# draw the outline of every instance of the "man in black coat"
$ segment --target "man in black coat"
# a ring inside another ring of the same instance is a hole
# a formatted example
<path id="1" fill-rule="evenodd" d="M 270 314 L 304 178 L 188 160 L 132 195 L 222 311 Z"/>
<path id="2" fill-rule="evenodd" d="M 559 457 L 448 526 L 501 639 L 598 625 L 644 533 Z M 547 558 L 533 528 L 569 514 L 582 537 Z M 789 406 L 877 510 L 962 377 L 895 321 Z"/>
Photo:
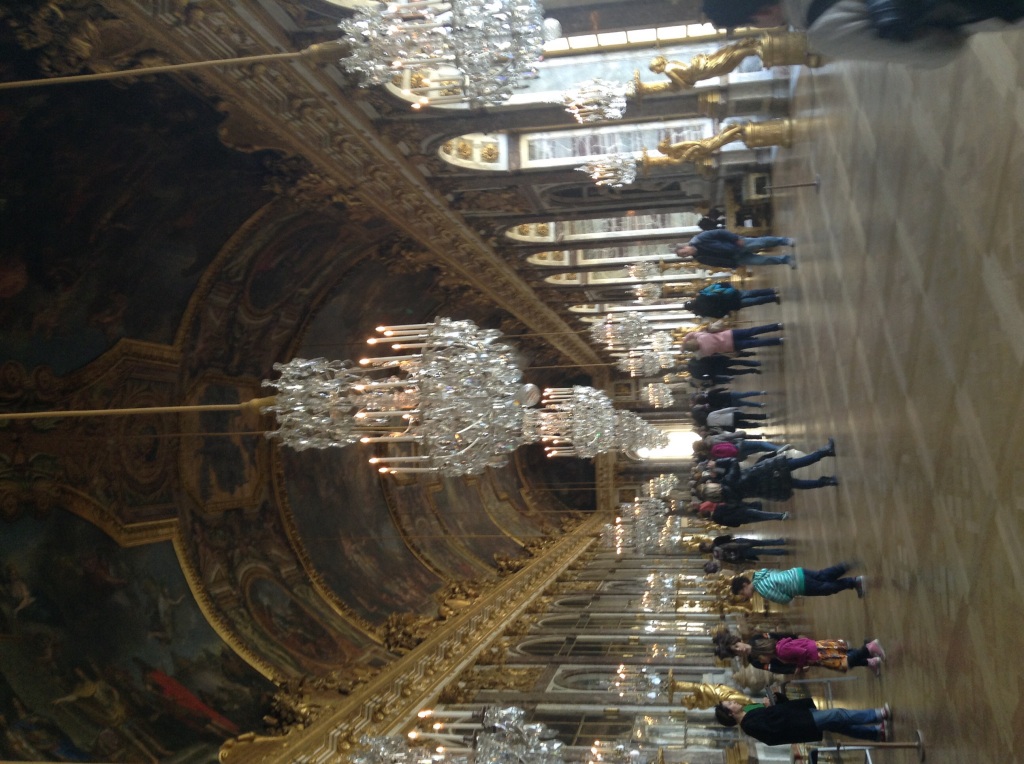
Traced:
<path id="1" fill-rule="evenodd" d="M 838 708 L 818 710 L 811 698 L 789 700 L 779 694 L 775 705 L 758 704 L 744 705 L 735 701 L 725 701 L 715 706 L 715 718 L 725 726 L 739 726 L 745 733 L 769 746 L 820 741 L 825 731 L 832 732 L 863 740 L 884 741 L 888 739 L 887 722 L 892 715 L 887 703 L 882 708 L 862 709 L 848 709 Z"/>

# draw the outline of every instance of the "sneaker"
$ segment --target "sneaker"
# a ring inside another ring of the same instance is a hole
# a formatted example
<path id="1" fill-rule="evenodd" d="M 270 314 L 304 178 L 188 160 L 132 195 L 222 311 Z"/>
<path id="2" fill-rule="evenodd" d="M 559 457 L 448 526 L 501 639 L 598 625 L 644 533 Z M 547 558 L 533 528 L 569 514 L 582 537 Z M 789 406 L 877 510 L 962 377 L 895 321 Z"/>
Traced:
<path id="1" fill-rule="evenodd" d="M 785 245 L 791 247 L 795 248 L 796 244 L 796 239 L 791 237 L 785 239 Z"/>
<path id="2" fill-rule="evenodd" d="M 854 587 L 857 593 L 858 598 L 863 599 L 866 593 L 866 580 L 864 576 L 857 576 L 854 580 L 855 582 Z"/>
<path id="3" fill-rule="evenodd" d="M 892 719 L 892 713 L 890 704 L 886 703 L 879 709 L 881 717 L 883 721 L 888 721 Z"/>
<path id="4" fill-rule="evenodd" d="M 880 643 L 876 638 L 865 644 L 865 646 L 871 656 L 878 658 L 884 662 L 886 659 L 886 654 Z"/>
<path id="5" fill-rule="evenodd" d="M 832 456 L 832 457 L 836 456 L 835 442 L 834 438 L 829 437 L 826 449 L 827 455 Z"/>
<path id="6" fill-rule="evenodd" d="M 776 453 L 780 454 L 785 451 L 792 450 L 793 446 L 789 443 L 785 443 L 779 448 Z"/>
<path id="7" fill-rule="evenodd" d="M 783 512 L 782 515 L 781 519 L 783 520 L 787 520 L 791 519 L 791 514 L 788 512 Z"/>
<path id="8" fill-rule="evenodd" d="M 887 725 L 883 720 L 878 726 L 878 742 L 889 742 L 890 738 L 890 731 Z"/>
<path id="9" fill-rule="evenodd" d="M 877 657 L 872 657 L 867 660 L 867 667 L 874 673 L 876 677 L 881 677 L 881 659 Z"/>
<path id="10" fill-rule="evenodd" d="M 786 261 L 793 270 L 797 269 L 797 262 L 795 256 L 791 254 L 786 256 Z"/>

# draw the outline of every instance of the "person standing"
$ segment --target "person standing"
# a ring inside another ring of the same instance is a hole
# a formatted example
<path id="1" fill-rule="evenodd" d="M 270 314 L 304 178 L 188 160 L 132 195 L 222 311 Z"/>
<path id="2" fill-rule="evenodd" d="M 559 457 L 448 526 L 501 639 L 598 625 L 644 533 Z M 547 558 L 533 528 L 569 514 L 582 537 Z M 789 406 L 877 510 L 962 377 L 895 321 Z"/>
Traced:
<path id="1" fill-rule="evenodd" d="M 731 593 L 740 599 L 749 601 L 755 592 L 766 600 L 779 604 L 789 604 L 796 596 L 830 596 L 846 590 L 854 590 L 861 599 L 865 593 L 864 576 L 850 577 L 844 575 L 850 569 L 847 564 L 841 563 L 822 570 L 815 570 L 801 567 L 784 570 L 761 569 L 754 572 L 751 578 L 741 575 L 734 577 L 730 584 Z"/>
<path id="2" fill-rule="evenodd" d="M 744 705 L 737 701 L 723 701 L 715 706 L 716 721 L 727 727 L 738 726 L 747 734 L 769 746 L 822 741 L 824 732 L 834 732 L 858 739 L 882 742 L 890 739 L 886 723 L 892 718 L 888 703 L 879 708 L 863 709 L 850 709 L 838 708 L 818 710 L 811 698 L 789 700 L 779 694 L 775 705 L 766 705 L 769 701 Z"/>
<path id="3" fill-rule="evenodd" d="M 693 297 L 684 303 L 685 309 L 699 316 L 719 319 L 744 308 L 773 303 L 781 303 L 777 290 L 773 288 L 742 290 L 737 289 L 727 282 L 718 282 L 702 289 Z"/>
<path id="4" fill-rule="evenodd" d="M 677 256 L 686 261 L 694 261 L 713 268 L 736 268 L 743 266 L 789 265 L 792 269 L 796 267 L 795 259 L 792 254 L 763 256 L 756 253 L 763 250 L 781 246 L 795 247 L 795 242 L 793 238 L 772 236 L 745 238 L 725 229 L 719 229 L 703 232 L 694 236 L 687 244 L 677 246 L 675 251 Z"/>
<path id="5" fill-rule="evenodd" d="M 757 335 L 782 331 L 783 323 L 770 324 L 738 329 L 710 328 L 705 331 L 694 331 L 687 334 L 682 343 L 682 349 L 695 352 L 696 358 L 705 358 L 715 355 L 727 355 L 759 347 L 778 346 L 783 344 L 783 338 L 777 337 L 762 338 Z"/>

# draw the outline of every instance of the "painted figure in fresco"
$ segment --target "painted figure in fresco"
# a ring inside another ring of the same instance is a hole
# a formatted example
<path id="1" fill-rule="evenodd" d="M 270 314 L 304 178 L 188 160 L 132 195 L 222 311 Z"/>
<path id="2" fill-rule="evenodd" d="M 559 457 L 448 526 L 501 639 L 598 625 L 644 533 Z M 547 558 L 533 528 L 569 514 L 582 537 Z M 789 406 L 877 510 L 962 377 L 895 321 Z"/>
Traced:
<path id="1" fill-rule="evenodd" d="M 136 657 L 132 658 L 141 672 L 143 685 L 161 701 L 165 711 L 194 729 L 204 731 L 219 737 L 236 736 L 240 731 L 238 726 L 229 719 L 210 707 L 175 678 Z"/>

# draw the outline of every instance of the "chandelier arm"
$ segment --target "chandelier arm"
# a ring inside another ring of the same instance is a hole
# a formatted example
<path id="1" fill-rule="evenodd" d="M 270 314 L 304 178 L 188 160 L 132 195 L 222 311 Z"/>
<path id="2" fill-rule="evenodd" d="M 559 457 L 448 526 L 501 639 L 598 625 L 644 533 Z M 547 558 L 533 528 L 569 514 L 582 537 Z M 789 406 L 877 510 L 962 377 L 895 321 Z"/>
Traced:
<path id="1" fill-rule="evenodd" d="M 0 90 L 6 90 L 81 83 L 93 81 L 110 80 L 146 75 L 187 71 L 213 67 L 248 64 L 258 62 L 288 60 L 303 58 L 336 58 L 343 50 L 347 50 L 347 45 L 339 41 L 314 44 L 300 51 L 270 54 L 262 54 L 241 57 L 155 66 L 124 70 L 19 81 L 0 82 Z"/>
<path id="2" fill-rule="evenodd" d="M 27 420 L 35 419 L 133 415 L 145 415 L 171 413 L 256 410 L 273 405 L 276 399 L 274 395 L 235 404 L 207 404 L 153 407 L 77 410 L 57 410 L 34 412 L 0 413 L 0 421 Z"/>

